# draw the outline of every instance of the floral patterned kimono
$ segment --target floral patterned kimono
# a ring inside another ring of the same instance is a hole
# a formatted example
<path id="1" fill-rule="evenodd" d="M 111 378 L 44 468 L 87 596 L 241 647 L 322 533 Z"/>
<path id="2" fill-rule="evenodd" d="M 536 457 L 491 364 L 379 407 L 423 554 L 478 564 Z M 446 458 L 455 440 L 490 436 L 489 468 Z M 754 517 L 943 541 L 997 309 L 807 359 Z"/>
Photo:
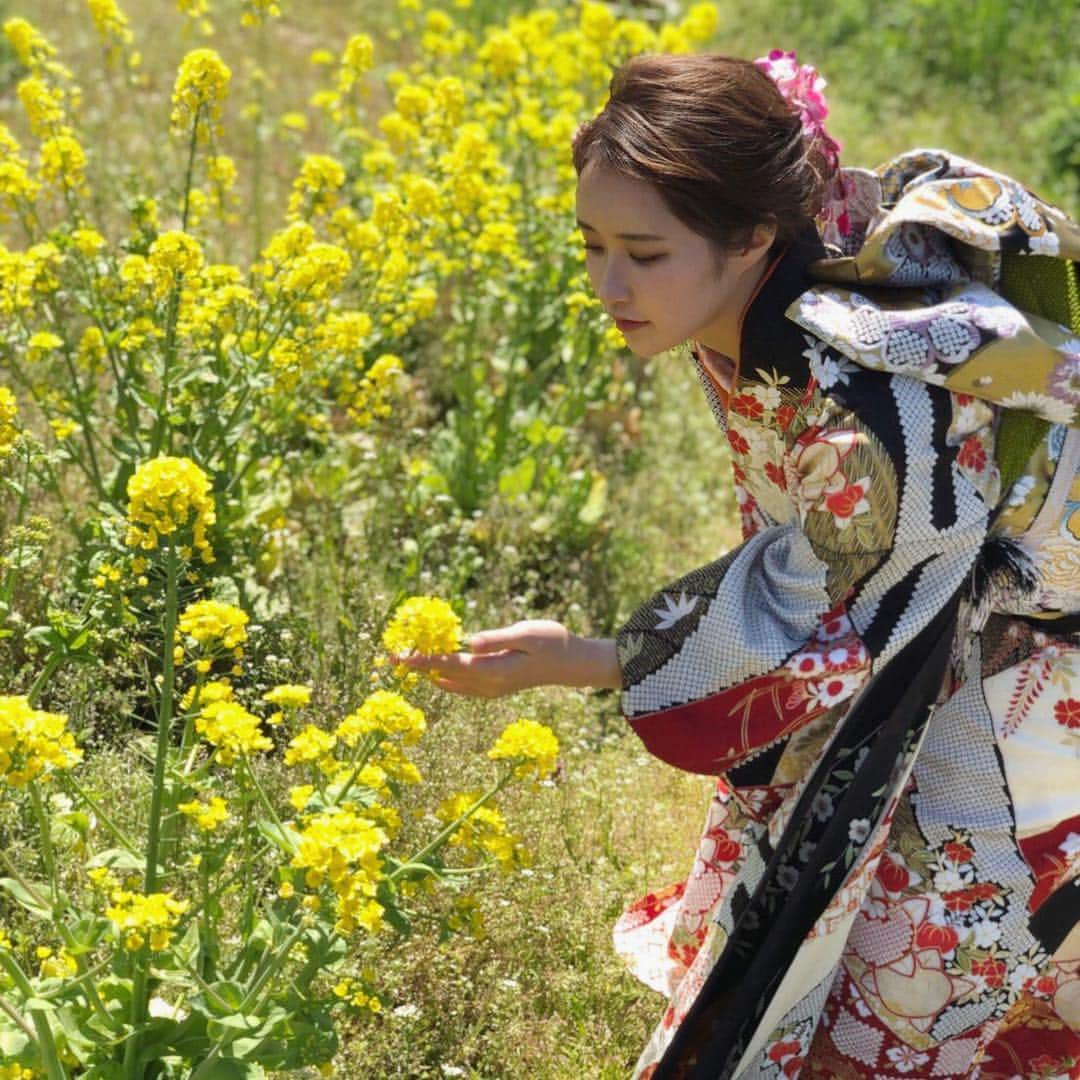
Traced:
<path id="1" fill-rule="evenodd" d="M 639 609 L 617 635 L 626 717 L 650 751 L 678 768 L 720 776 L 689 879 L 632 905 L 616 926 L 616 944 L 638 976 L 670 1001 L 637 1067 L 638 1077 L 1001 1078 L 1080 1077 L 1080 336 L 1080 299 L 1072 260 L 1080 257 L 1080 228 L 1010 179 L 941 152 L 919 150 L 872 172 L 849 170 L 854 226 L 840 255 L 827 252 L 814 232 L 777 258 L 744 315 L 741 354 L 729 389 L 716 377 L 724 360 L 700 348 L 693 353 L 702 383 L 730 444 L 745 541 L 728 555 L 672 584 Z M 1043 274 L 1058 284 L 1052 319 L 1039 315 Z"/>

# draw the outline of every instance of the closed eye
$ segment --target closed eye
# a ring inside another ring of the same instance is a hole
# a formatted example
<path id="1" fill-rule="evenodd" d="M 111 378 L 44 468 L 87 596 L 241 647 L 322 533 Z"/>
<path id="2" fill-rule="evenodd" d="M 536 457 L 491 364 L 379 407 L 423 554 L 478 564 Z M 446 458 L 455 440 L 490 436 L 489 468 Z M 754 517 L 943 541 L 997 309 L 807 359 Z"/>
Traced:
<path id="1" fill-rule="evenodd" d="M 666 258 L 666 254 L 656 254 L 648 256 L 641 256 L 631 255 L 630 257 L 635 263 L 644 264 L 654 263 L 662 259 Z M 584 251 L 594 253 L 603 251 L 603 248 L 595 245 L 584 245 Z"/>

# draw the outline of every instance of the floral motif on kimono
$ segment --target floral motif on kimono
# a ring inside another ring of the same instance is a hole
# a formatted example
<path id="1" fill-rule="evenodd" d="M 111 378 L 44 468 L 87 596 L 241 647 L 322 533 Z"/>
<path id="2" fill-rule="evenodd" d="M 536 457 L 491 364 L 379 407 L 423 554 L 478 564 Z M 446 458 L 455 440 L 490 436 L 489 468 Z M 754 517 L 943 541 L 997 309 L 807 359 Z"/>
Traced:
<path id="1" fill-rule="evenodd" d="M 921 151 L 859 178 L 865 213 L 844 256 L 831 258 L 809 233 L 774 262 L 743 318 L 741 355 L 730 387 L 715 381 L 707 349 L 694 352 L 699 376 L 730 449 L 745 540 L 738 548 L 662 590 L 636 611 L 617 635 L 626 719 L 650 751 L 677 767 L 720 777 L 690 876 L 630 907 L 615 928 L 616 946 L 643 980 L 669 1001 L 636 1069 L 638 1077 L 935 1077 L 1080 1075 L 1080 446 L 1077 337 L 1072 331 L 1009 304 L 995 289 L 1002 253 L 1080 256 L 1080 233 L 1070 221 L 1007 178 L 935 151 Z M 1044 425 L 1020 475 L 1003 486 L 998 442 L 1007 409 L 1036 415 Z"/>

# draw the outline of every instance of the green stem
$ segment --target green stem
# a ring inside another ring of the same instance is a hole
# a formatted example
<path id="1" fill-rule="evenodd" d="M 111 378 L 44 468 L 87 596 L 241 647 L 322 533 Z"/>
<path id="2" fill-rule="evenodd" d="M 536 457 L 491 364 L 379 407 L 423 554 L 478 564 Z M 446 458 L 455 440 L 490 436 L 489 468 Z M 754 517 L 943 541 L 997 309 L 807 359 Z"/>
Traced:
<path id="1" fill-rule="evenodd" d="M 166 605 L 161 696 L 158 712 L 158 734 L 153 778 L 144 875 L 144 893 L 148 895 L 156 891 L 162 820 L 166 804 L 165 777 L 170 741 L 174 685 L 174 668 L 173 653 L 178 610 L 177 587 L 179 572 L 179 557 L 174 544 L 167 547 L 166 576 Z M 144 952 L 137 956 L 131 1003 L 131 1026 L 133 1030 L 125 1048 L 124 1066 L 126 1076 L 133 1080 L 139 1080 L 134 1070 L 148 1005 L 148 958 Z"/>
<path id="2" fill-rule="evenodd" d="M 177 345 L 176 338 L 183 274 L 179 273 L 170 292 L 166 323 L 166 332 L 160 394 L 151 438 L 150 457 L 157 457 L 161 450 L 163 442 L 168 441 L 171 445 L 171 429 L 168 418 L 168 406 L 171 370 L 176 358 Z M 184 187 L 181 229 L 186 232 L 188 224 L 192 183 L 197 145 L 197 137 L 201 105 L 193 122 Z"/>
<path id="3" fill-rule="evenodd" d="M 244 768 L 263 807 L 283 836 L 285 835 L 284 827 L 273 806 L 256 776 L 248 759 L 245 754 L 242 758 Z"/>
<path id="4" fill-rule="evenodd" d="M 513 776 L 512 770 L 503 777 L 453 822 L 448 825 L 427 845 L 386 877 L 392 883 L 398 876 L 418 863 L 423 864 L 423 860 L 439 849 L 468 818 L 508 785 Z"/>
<path id="5" fill-rule="evenodd" d="M 307 928 L 301 923 L 290 935 L 267 964 L 235 1011 L 244 1014 L 251 1013 L 257 997 L 287 958 L 296 942 Z M 220 1054 L 224 1046 L 223 1041 L 218 1041 L 211 1048 L 207 1055 L 191 1075 L 189 1080 L 200 1080 L 210 1072 L 210 1066 Z"/>
<path id="6" fill-rule="evenodd" d="M 42 1010 L 32 1009 L 30 1014 L 48 1080 L 67 1080 L 67 1074 L 61 1063 L 47 1016 Z M 8 949 L 0 949 L 0 965 L 8 974 L 20 992 L 28 1000 L 36 996 L 33 986 Z"/>
<path id="7" fill-rule="evenodd" d="M 63 654 L 54 652 L 50 656 L 41 672 L 35 680 L 27 694 L 28 703 L 35 708 L 37 696 L 45 683 L 63 662 Z"/>
<path id="8" fill-rule="evenodd" d="M 3 1011 L 32 1041 L 36 1041 L 36 1037 L 34 1029 L 24 1020 L 15 1008 L 4 998 L 0 995 L 0 1011 Z"/>
<path id="9" fill-rule="evenodd" d="M 354 767 L 352 772 L 333 800 L 333 805 L 339 805 L 352 786 L 374 750 L 381 740 L 381 735 L 377 733 L 371 736 L 357 747 L 357 755 L 354 759 Z"/>
<path id="10" fill-rule="evenodd" d="M 34 815 L 37 821 L 41 840 L 42 858 L 44 864 L 46 875 L 50 885 L 52 902 L 51 906 L 55 912 L 57 906 L 59 893 L 54 855 L 49 827 L 49 823 L 41 797 L 40 786 L 36 783 L 31 783 L 29 787 Z"/>
<path id="11" fill-rule="evenodd" d="M 4 852 L 0 849 L 0 862 L 5 868 L 10 876 L 17 881 L 36 902 L 43 908 L 50 908 L 49 899 L 40 894 L 21 874 L 15 865 Z"/>
<path id="12" fill-rule="evenodd" d="M 133 844 L 111 818 L 79 783 L 68 770 L 61 774 L 61 782 L 66 786 L 70 785 L 74 789 L 80 800 L 86 804 L 125 850 L 135 855 L 135 849 Z"/>

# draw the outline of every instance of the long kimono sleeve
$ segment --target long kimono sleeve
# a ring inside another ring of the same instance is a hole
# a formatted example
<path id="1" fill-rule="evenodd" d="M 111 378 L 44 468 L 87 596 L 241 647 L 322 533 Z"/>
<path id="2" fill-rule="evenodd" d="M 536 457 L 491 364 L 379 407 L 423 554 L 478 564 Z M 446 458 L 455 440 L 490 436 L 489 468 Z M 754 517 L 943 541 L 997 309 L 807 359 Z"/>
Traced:
<path id="1" fill-rule="evenodd" d="M 986 533 L 988 508 L 976 485 L 966 476 L 945 436 L 953 421 L 950 393 L 902 377 L 857 370 L 834 357 L 834 390 L 828 397 L 813 381 L 806 391 L 790 389 L 783 378 L 741 385 L 729 404 L 728 431 L 744 514 L 760 522 L 759 530 L 723 558 L 676 581 L 639 608 L 615 636 L 623 678 L 623 712 L 650 752 L 688 771 L 719 775 L 776 746 L 816 720 L 838 719 L 869 674 L 901 650 L 955 594 L 968 576 Z"/>

